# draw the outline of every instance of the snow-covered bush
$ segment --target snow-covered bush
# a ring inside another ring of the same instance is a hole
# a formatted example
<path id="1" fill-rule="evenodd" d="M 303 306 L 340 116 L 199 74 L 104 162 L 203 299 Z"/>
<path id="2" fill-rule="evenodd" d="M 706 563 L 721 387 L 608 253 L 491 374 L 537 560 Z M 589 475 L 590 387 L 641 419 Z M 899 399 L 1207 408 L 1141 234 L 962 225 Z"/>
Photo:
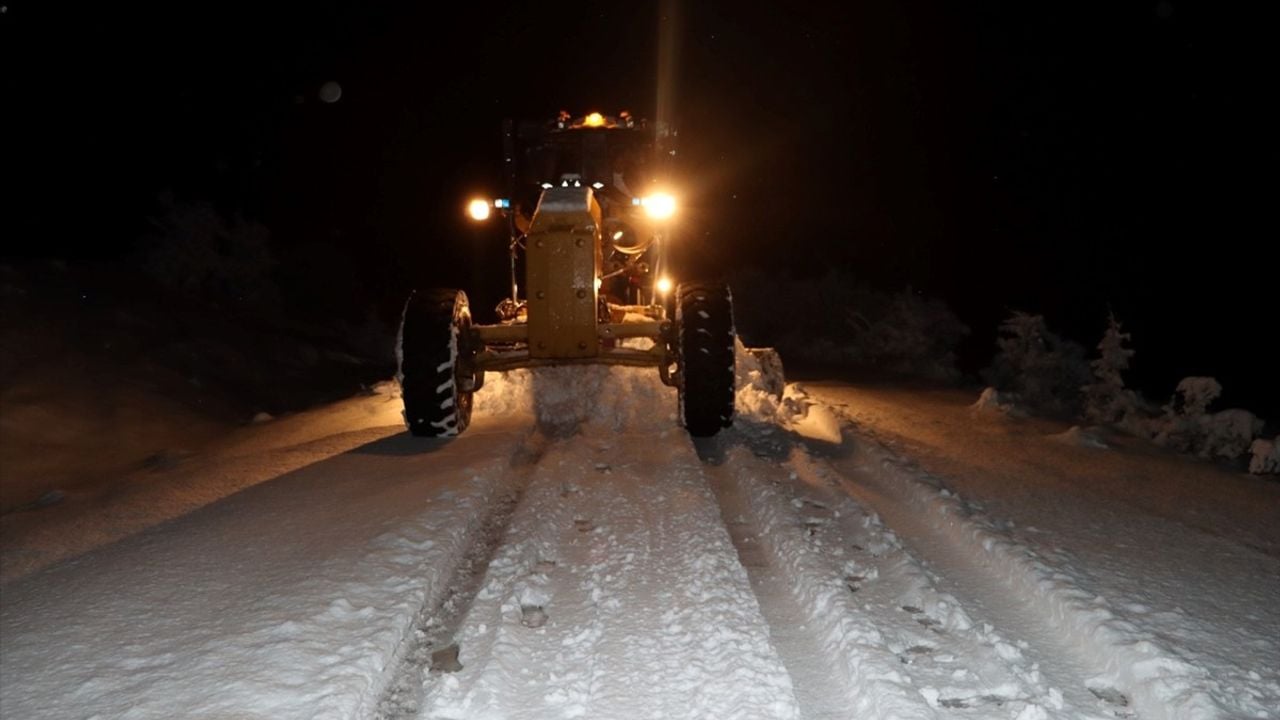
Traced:
<path id="1" fill-rule="evenodd" d="M 274 299 L 274 285 L 270 277 L 274 264 L 270 247 L 270 233 L 265 226 L 238 216 L 227 218 L 208 202 L 186 203 L 166 193 L 160 197 L 161 212 L 150 220 L 152 232 L 145 240 L 143 265 L 148 274 L 160 284 L 192 297 L 219 304 L 258 303 Z"/>
<path id="2" fill-rule="evenodd" d="M 1059 337 L 1048 329 L 1043 316 L 1015 312 L 1000 325 L 1001 336 L 997 341 L 998 351 L 991 366 L 982 373 L 988 382 L 999 390 L 1017 393 L 1022 402 L 1032 408 L 1051 413 L 1073 415 L 1080 406 L 1080 388 L 1089 382 L 1091 375 L 1083 348 L 1075 342 Z"/>
<path id="3" fill-rule="evenodd" d="M 1094 381 L 1083 387 L 1085 418 L 1094 423 L 1107 424 L 1121 422 L 1133 412 L 1138 403 L 1137 395 L 1133 391 L 1126 389 L 1122 375 L 1130 366 L 1130 360 L 1136 352 L 1125 345 L 1131 338 L 1130 334 L 1121 331 L 1121 325 L 1112 314 L 1109 318 L 1108 327 L 1097 347 L 1101 356 L 1091 362 Z"/>
<path id="4" fill-rule="evenodd" d="M 1171 413 L 1181 412 L 1184 416 L 1197 417 L 1205 414 L 1209 405 L 1222 394 L 1222 385 L 1213 377 L 1186 377 L 1181 380 L 1176 387 L 1176 395 L 1166 407 L 1166 412 Z"/>
<path id="5" fill-rule="evenodd" d="M 1186 377 L 1177 386 L 1177 394 L 1164 408 L 1164 415 L 1149 421 L 1149 433 L 1157 444 L 1185 453 L 1196 454 L 1204 458 L 1236 459 L 1244 454 L 1263 427 L 1263 422 L 1247 410 L 1231 409 L 1215 413 L 1208 413 L 1208 407 L 1223 391 L 1216 379 L 1207 377 Z"/>
<path id="6" fill-rule="evenodd" d="M 755 270 L 746 270 L 736 274 L 730 282 L 734 292 L 735 321 L 739 332 L 751 345 L 773 345 L 784 351 L 784 360 L 808 355 L 806 344 L 836 339 L 844 340 L 843 315 L 846 309 L 858 306 L 860 298 L 870 295 L 870 291 L 860 286 L 850 274 L 834 270 L 821 277 L 812 279 L 793 278 L 781 273 Z"/>
<path id="7" fill-rule="evenodd" d="M 959 379 L 955 349 L 970 331 L 945 304 L 938 300 L 921 296 L 909 288 L 893 295 L 878 317 L 869 318 L 852 307 L 846 312 L 846 324 L 852 332 L 852 346 L 857 357 L 866 363 L 912 375 L 950 381 Z"/>
<path id="8" fill-rule="evenodd" d="M 1254 440 L 1250 448 L 1251 456 L 1249 467 L 1249 472 L 1253 474 L 1280 474 L 1280 435 L 1271 440 L 1260 438 Z"/>
<path id="9" fill-rule="evenodd" d="M 1229 409 L 1220 412 L 1204 415 L 1200 422 L 1202 439 L 1199 454 L 1204 457 L 1219 457 L 1229 459 L 1239 458 L 1249 450 L 1253 440 L 1263 428 L 1263 422 L 1250 412 L 1242 409 Z"/>
<path id="10" fill-rule="evenodd" d="M 945 380 L 959 379 L 955 348 L 970 331 L 944 303 L 908 289 L 890 295 L 861 286 L 849 272 L 834 270 L 821 277 L 809 280 L 790 278 L 773 273 L 751 272 L 740 274 L 733 280 L 736 318 L 740 334 L 751 343 L 776 345 L 785 359 L 875 367 L 899 373 Z"/>
<path id="11" fill-rule="evenodd" d="M 1186 377 L 1178 383 L 1175 396 L 1163 407 L 1164 413 L 1161 417 L 1152 419 L 1149 423 L 1148 433 L 1157 444 L 1184 453 L 1198 453 L 1201 447 L 1201 420 L 1205 415 L 1208 406 L 1221 392 L 1221 386 L 1214 378 L 1200 377 Z"/>

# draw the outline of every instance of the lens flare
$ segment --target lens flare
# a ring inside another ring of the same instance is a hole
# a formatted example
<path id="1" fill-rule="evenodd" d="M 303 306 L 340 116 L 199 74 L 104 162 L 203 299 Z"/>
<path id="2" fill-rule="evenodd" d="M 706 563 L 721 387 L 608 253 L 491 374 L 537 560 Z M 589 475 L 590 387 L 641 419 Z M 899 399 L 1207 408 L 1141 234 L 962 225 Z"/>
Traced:
<path id="1" fill-rule="evenodd" d="M 484 199 L 477 198 L 470 201 L 467 207 L 468 215 L 474 220 L 479 221 L 483 221 L 489 218 L 491 210 L 489 201 Z"/>
<path id="2" fill-rule="evenodd" d="M 671 195 L 664 193 L 656 193 L 643 199 L 641 203 L 644 208 L 647 215 L 654 219 L 661 220 L 669 218 L 675 213 L 676 207 L 676 201 Z"/>

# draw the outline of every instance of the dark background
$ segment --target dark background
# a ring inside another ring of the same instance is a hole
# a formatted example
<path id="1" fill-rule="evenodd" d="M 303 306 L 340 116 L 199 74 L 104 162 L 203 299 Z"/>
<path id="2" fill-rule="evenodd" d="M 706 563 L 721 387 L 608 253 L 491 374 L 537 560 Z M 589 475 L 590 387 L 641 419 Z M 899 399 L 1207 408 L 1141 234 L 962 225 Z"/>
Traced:
<path id="1" fill-rule="evenodd" d="M 11 261 L 58 257 L 75 265 L 109 267 L 133 258 L 165 191 L 269 227 L 282 288 L 317 315 L 351 313 L 372 306 L 393 317 L 408 287 L 444 284 L 467 287 L 478 307 L 491 307 L 505 279 L 501 229 L 466 225 L 460 209 L 472 193 L 498 192 L 499 126 L 502 117 L 550 118 L 557 110 L 656 113 L 660 26 L 676 32 L 672 109 L 682 137 L 681 275 L 701 278 L 752 265 L 810 278 L 834 266 L 884 291 L 908 287 L 944 299 L 974 330 L 961 358 L 971 372 L 990 359 L 997 323 L 1012 309 L 1045 314 L 1050 326 L 1093 349 L 1112 310 L 1135 337 L 1134 383 L 1154 398 L 1166 398 L 1183 375 L 1215 375 L 1227 389 L 1221 402 L 1280 417 L 1280 390 L 1271 349 L 1277 323 L 1276 283 L 1274 61 L 1269 19 L 1209 2 L 1042 3 L 794 2 L 779 4 L 690 2 L 679 8 L 646 3 L 459 4 L 444 10 L 424 2 L 75 4 L 51 0 L 0 0 L 0 58 L 3 62 L 3 255 Z M 344 90 L 337 103 L 320 103 L 317 92 L 330 79 Z"/>

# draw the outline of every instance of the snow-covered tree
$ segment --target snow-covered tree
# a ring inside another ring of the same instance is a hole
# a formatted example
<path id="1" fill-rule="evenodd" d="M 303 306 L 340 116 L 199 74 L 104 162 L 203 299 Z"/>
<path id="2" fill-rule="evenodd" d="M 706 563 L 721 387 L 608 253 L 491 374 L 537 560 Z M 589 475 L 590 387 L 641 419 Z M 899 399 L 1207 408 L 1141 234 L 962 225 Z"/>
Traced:
<path id="1" fill-rule="evenodd" d="M 1253 440 L 1263 428 L 1263 422 L 1251 413 L 1241 409 L 1230 409 L 1215 413 L 1207 413 L 1211 403 L 1221 395 L 1222 386 L 1216 379 L 1209 377 L 1187 377 L 1180 381 L 1176 389 L 1177 394 L 1165 407 L 1165 416 L 1151 420 L 1151 434 L 1156 443 L 1182 452 L 1196 454 L 1206 458 L 1237 459 L 1249 450 Z"/>
<path id="2" fill-rule="evenodd" d="M 1084 351 L 1080 345 L 1055 334 L 1048 329 L 1043 316 L 1014 311 L 1000 326 L 1001 337 L 997 341 L 998 353 L 984 375 L 988 382 L 1000 390 L 1016 393 L 1024 404 L 1043 411 L 1062 414 L 1074 414 L 1079 408 L 1081 387 L 1090 381 L 1091 375 Z"/>
<path id="3" fill-rule="evenodd" d="M 1095 381 L 1083 387 L 1085 398 L 1085 415 L 1091 422 L 1110 424 L 1123 420 L 1136 406 L 1136 394 L 1125 388 L 1122 373 L 1130 368 L 1130 360 L 1136 352 L 1125 345 L 1131 338 L 1130 333 L 1125 333 L 1114 315 L 1110 315 L 1108 327 L 1097 347 L 1101 356 L 1090 363 Z"/>

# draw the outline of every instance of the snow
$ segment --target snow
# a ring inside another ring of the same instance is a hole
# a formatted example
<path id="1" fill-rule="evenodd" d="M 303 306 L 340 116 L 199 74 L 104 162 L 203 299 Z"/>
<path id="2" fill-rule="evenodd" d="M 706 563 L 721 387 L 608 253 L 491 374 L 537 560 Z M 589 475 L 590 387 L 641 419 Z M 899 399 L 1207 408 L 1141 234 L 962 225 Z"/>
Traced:
<path id="1" fill-rule="evenodd" d="M 1006 414 L 1016 417 L 1025 416 L 1025 412 L 1018 408 L 1012 393 L 1002 393 L 993 387 L 987 387 L 982 392 L 979 397 L 970 407 L 976 414 L 984 412 Z"/>
<path id="2" fill-rule="evenodd" d="M 457 640 L 463 669 L 455 674 L 433 677 L 425 716 L 446 718 L 655 717 L 796 718 L 790 681 L 773 651 L 755 601 L 723 526 L 717 522 L 718 510 L 683 437 L 624 463 L 611 462 L 607 476 L 596 461 L 615 461 L 614 446 L 630 439 L 610 432 L 585 432 L 556 445 L 540 461 L 508 533 L 515 539 L 497 554 Z M 523 607 L 546 612 L 545 623 L 534 629 L 521 622 Z"/>
<path id="3" fill-rule="evenodd" d="M 65 491 L 65 500 L 34 513 L 8 513 L 1 519 L 4 543 L 0 543 L 0 581 L 8 582 L 65 559 L 117 541 L 161 523 L 179 517 L 245 489 L 394 433 L 402 424 L 398 389 L 394 382 L 382 382 L 363 395 L 312 411 L 299 413 L 235 431 L 193 452 L 168 452 L 154 456 L 150 463 L 115 474 L 110 466 L 103 469 L 102 488 L 76 486 Z M 29 434 L 39 435 L 48 432 L 34 427 Z M 163 425 L 162 416 L 151 421 Z"/>
<path id="4" fill-rule="evenodd" d="M 1102 449 L 1108 449 L 1106 442 L 1100 438 L 1097 429 L 1087 429 L 1076 426 L 1072 426 L 1064 432 L 1047 436 L 1051 439 L 1069 445 Z"/>
<path id="5" fill-rule="evenodd" d="M 924 513 L 929 519 L 917 537 L 962 550 L 967 561 L 981 564 L 987 586 L 1002 587 L 1048 622 L 1044 630 L 1084 666 L 1093 668 L 1088 684 L 1104 697 L 1125 697 L 1140 718 L 1276 717 L 1280 709 L 1280 645 L 1276 637 L 1280 614 L 1272 599 L 1280 596 L 1280 546 L 1274 525 L 1280 518 L 1280 486 L 1189 460 L 1155 453 L 1133 438 L 1111 436 L 1111 452 L 1064 442 L 1035 421 L 1012 427 L 1005 421 L 976 422 L 960 393 L 941 400 L 901 392 L 810 387 L 821 399 L 843 405 L 852 419 L 873 427 L 878 440 L 862 438 L 864 482 L 851 467 L 845 473 L 891 497 L 873 503 L 892 523 L 894 512 Z M 962 577 L 982 577 L 971 567 Z"/>
<path id="6" fill-rule="evenodd" d="M 1153 449 L 1136 438 L 975 408 L 972 393 L 814 383 L 773 392 L 758 361 L 739 351 L 736 426 L 713 439 L 694 442 L 676 424 L 676 395 L 649 370 L 595 367 L 549 368 L 488 375 L 467 433 L 450 441 L 412 438 L 403 432 L 394 382 L 329 408 L 245 426 L 222 442 L 80 515 L 62 503 L 28 513 L 50 513 L 48 527 L 13 535 L 21 556 L 8 548 L 0 620 L 0 705 L 6 717 L 469 718 L 1009 718 L 1013 720 L 1280 717 L 1280 485 Z M 989 392 L 977 406 L 1009 409 L 1008 402 Z"/>
<path id="7" fill-rule="evenodd" d="M 505 484 L 505 461 L 491 459 L 493 450 L 514 436 L 482 436 L 448 460 L 414 452 L 395 437 L 245 491 L 174 523 L 162 526 L 5 588 L 2 705 L 14 717 L 100 717 L 145 718 L 213 716 L 262 717 L 352 717 L 371 709 L 379 694 L 383 668 L 392 663 L 409 617 L 434 594 L 477 526 L 490 499 Z M 433 483 L 420 481 L 430 471 Z"/>
<path id="8" fill-rule="evenodd" d="M 1249 471 L 1255 474 L 1280 474 L 1280 437 L 1270 440 L 1260 438 L 1254 440 L 1250 448 L 1251 456 Z"/>

